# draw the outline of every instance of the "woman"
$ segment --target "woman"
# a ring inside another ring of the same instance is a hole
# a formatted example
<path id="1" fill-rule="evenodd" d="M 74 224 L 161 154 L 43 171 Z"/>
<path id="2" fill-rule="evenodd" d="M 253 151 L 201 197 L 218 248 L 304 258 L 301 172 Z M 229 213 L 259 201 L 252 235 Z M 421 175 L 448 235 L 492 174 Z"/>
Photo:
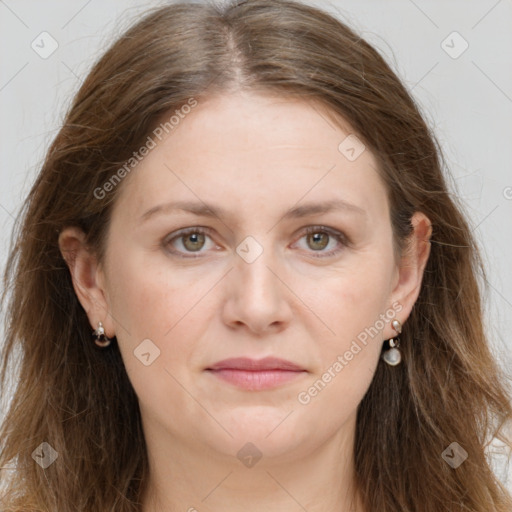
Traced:
<path id="1" fill-rule="evenodd" d="M 489 350 L 483 327 L 478 277 L 484 273 L 475 241 L 443 178 L 439 148 L 409 94 L 377 52 L 346 26 L 318 9 L 290 1 L 253 0 L 225 5 L 175 3 L 151 12 L 116 42 L 96 64 L 79 91 L 28 198 L 6 271 L 6 290 L 10 289 L 2 385 L 17 349 L 21 355 L 14 397 L 2 426 L 0 467 L 16 464 L 16 470 L 1 472 L 5 491 L 1 510 L 159 511 L 284 510 L 379 512 L 510 511 L 512 500 L 487 463 L 485 448 L 493 436 L 511 444 L 502 428 L 511 420 L 510 392 Z"/>

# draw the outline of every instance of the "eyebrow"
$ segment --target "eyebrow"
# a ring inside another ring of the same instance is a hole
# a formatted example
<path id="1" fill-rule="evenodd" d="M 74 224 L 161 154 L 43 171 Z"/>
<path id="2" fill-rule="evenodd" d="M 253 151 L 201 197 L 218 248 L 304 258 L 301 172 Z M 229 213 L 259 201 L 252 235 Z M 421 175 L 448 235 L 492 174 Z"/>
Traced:
<path id="1" fill-rule="evenodd" d="M 151 208 L 141 215 L 139 219 L 140 223 L 144 223 L 149 219 L 159 214 L 168 214 L 177 211 L 183 211 L 191 213 L 198 216 L 207 217 L 215 217 L 220 219 L 229 217 L 229 212 L 222 207 L 194 201 L 177 201 L 158 205 Z M 362 217 L 367 217 L 367 212 L 358 206 L 341 199 L 332 199 L 332 200 L 321 202 L 312 202 L 293 207 L 286 211 L 280 220 L 305 217 L 311 215 L 315 215 L 327 213 L 333 211 L 341 211 L 358 215 Z"/>

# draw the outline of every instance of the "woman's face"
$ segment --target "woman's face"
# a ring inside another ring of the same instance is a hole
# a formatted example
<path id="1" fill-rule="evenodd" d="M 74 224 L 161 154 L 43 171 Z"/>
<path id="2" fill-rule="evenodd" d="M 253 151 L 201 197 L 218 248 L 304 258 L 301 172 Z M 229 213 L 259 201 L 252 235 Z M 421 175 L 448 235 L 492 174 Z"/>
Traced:
<path id="1" fill-rule="evenodd" d="M 400 270 L 393 257 L 389 206 L 373 155 L 346 131 L 335 126 L 316 104 L 239 92 L 197 103 L 164 138 L 152 149 L 129 174 L 113 210 L 104 266 L 100 268 L 96 279 L 108 312 L 88 308 L 92 326 L 101 319 L 109 335 L 116 335 L 128 375 L 138 396 L 146 437 L 159 436 L 221 456 L 233 457 L 242 449 L 269 457 L 304 456 L 354 425 L 356 410 L 370 384 L 378 362 L 383 340 L 394 336 L 391 319 L 405 320 L 418 294 L 420 273 Z M 267 371 L 249 371 L 244 361 L 221 363 L 230 358 L 278 358 L 294 364 L 295 372 L 270 361 Z"/>

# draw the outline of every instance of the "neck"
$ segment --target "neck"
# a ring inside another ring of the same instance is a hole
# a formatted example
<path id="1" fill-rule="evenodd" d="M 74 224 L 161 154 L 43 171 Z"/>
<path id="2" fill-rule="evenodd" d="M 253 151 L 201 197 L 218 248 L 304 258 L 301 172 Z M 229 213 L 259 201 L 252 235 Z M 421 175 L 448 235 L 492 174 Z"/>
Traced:
<path id="1" fill-rule="evenodd" d="M 144 426 L 150 469 L 149 481 L 142 502 L 142 512 L 167 512 L 176 511 L 199 512 L 217 512 L 221 510 L 232 512 L 255 512 L 263 510 L 282 512 L 293 510 L 305 510 L 312 512 L 342 511 L 347 512 L 364 512 L 361 499 L 357 492 L 354 478 L 353 449 L 355 416 L 348 420 L 343 429 L 322 445 L 313 447 L 309 453 L 287 453 L 279 455 L 269 446 L 261 448 L 262 457 L 251 467 L 244 465 L 237 457 L 216 452 L 207 446 L 181 439 L 177 439 L 154 424 Z M 273 453 L 270 458 L 264 454 Z"/>

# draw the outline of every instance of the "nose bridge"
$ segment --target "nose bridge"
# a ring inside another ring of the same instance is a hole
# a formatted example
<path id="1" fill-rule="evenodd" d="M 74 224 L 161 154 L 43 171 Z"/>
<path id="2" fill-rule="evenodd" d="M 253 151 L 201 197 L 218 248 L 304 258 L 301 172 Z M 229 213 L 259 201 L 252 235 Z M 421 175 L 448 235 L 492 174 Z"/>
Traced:
<path id="1" fill-rule="evenodd" d="M 243 323 L 252 331 L 264 331 L 270 326 L 276 324 L 282 325 L 290 320 L 290 309 L 286 297 L 286 288 L 277 276 L 280 267 L 271 240 L 271 236 L 256 235 L 246 237 L 236 248 L 236 256 L 233 269 L 229 275 L 230 283 L 225 313 L 229 323 Z"/>
<path id="2" fill-rule="evenodd" d="M 250 235 L 240 242 L 235 250 L 238 256 L 235 265 L 235 272 L 237 279 L 241 279 L 247 288 L 244 292 L 248 292 L 263 299 L 269 299 L 275 285 L 276 276 L 268 269 L 275 266 L 275 258 L 272 245 L 270 241 L 271 237 L 267 236 L 257 235 L 258 239 Z"/>

